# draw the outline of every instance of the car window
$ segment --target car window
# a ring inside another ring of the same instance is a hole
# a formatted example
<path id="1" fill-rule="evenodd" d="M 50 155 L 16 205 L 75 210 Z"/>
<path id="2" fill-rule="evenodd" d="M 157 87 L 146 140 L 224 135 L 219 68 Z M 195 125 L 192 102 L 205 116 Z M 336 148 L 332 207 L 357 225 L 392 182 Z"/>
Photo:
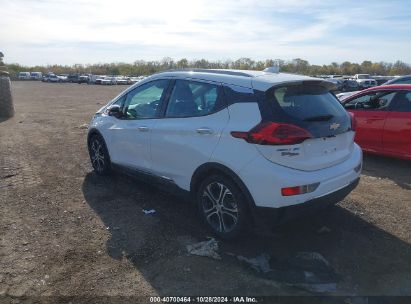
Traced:
<path id="1" fill-rule="evenodd" d="M 301 120 L 307 119 L 309 117 L 325 115 L 331 115 L 336 116 L 341 115 L 341 111 L 344 111 L 341 106 L 330 93 L 323 88 L 318 86 L 291 86 L 287 87 L 281 87 L 275 90 L 274 93 L 275 99 L 280 107 L 289 115 Z"/>
<path id="2" fill-rule="evenodd" d="M 157 80 L 142 85 L 136 88 L 128 93 L 126 101 L 124 105 L 123 112 L 125 119 L 141 119 L 154 118 L 161 100 L 165 92 L 168 85 L 169 80 Z"/>
<path id="3" fill-rule="evenodd" d="M 396 103 L 394 111 L 403 112 L 411 112 L 411 91 L 403 91 L 398 93 L 396 99 Z"/>
<path id="4" fill-rule="evenodd" d="M 394 79 L 390 81 L 389 80 L 389 84 L 411 84 L 411 77 L 406 77 L 398 79 Z"/>
<path id="5" fill-rule="evenodd" d="M 331 94 L 327 88 L 315 85 L 288 85 L 290 86 L 274 87 L 267 91 L 266 95 L 268 99 L 268 105 L 271 109 L 271 115 L 266 115 L 267 119 L 271 119 L 276 122 L 290 123 L 298 126 L 310 132 L 316 138 L 321 137 L 334 136 L 351 130 L 351 123 L 349 115 L 338 101 L 336 97 Z M 330 125 L 338 125 L 334 130 Z"/>
<path id="6" fill-rule="evenodd" d="M 396 92 L 384 91 L 379 91 L 377 92 L 372 92 L 358 97 L 344 104 L 345 109 L 367 110 L 374 110 L 383 111 L 389 109 Z"/>
<path id="7" fill-rule="evenodd" d="M 216 112 L 222 108 L 222 100 L 219 86 L 214 84 L 183 80 L 177 80 L 171 94 L 165 116 L 169 118 L 204 116 Z"/>

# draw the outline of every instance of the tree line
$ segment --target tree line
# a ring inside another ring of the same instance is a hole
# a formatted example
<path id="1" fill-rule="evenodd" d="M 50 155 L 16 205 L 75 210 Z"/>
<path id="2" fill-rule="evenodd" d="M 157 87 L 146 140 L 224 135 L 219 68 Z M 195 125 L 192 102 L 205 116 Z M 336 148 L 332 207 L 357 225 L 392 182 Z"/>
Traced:
<path id="1" fill-rule="evenodd" d="M 14 63 L 6 64 L 12 76 L 16 76 L 19 72 L 26 71 L 30 72 L 37 71 L 45 73 L 49 72 L 53 72 L 57 74 L 84 73 L 88 73 L 100 75 L 149 75 L 158 72 L 171 69 L 203 68 L 206 69 L 226 69 L 259 70 L 276 65 L 280 65 L 280 71 L 308 75 L 330 75 L 334 74 L 347 75 L 351 75 L 361 73 L 365 73 L 373 75 L 382 75 L 387 76 L 411 74 L 411 66 L 408 64 L 399 60 L 393 63 L 365 61 L 361 63 L 354 63 L 347 61 L 341 63 L 333 62 L 327 65 L 312 65 L 308 61 L 299 58 L 288 61 L 277 59 L 270 59 L 257 61 L 249 58 L 241 58 L 236 60 L 214 61 L 210 61 L 205 59 L 193 60 L 184 59 L 176 60 L 166 57 L 161 60 L 153 61 L 138 60 L 132 63 L 108 63 L 86 64 L 62 65 L 32 66 L 26 66 Z"/>

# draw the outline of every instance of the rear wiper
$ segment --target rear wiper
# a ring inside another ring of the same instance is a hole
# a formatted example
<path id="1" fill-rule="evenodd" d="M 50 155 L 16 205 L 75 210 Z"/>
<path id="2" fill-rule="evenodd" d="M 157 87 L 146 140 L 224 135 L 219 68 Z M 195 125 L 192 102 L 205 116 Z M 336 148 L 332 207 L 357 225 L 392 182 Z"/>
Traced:
<path id="1" fill-rule="evenodd" d="M 317 115 L 319 116 L 315 116 L 309 117 L 304 119 L 304 121 L 327 121 L 334 117 L 333 115 Z"/>

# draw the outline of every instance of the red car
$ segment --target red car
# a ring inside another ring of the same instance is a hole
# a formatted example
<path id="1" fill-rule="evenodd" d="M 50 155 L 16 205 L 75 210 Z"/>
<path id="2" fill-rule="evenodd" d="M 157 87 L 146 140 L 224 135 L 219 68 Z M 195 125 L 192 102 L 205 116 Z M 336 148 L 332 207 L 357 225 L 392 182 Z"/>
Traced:
<path id="1" fill-rule="evenodd" d="M 411 160 L 411 84 L 402 85 L 388 85 L 370 88 L 357 93 L 341 101 L 344 107 L 350 112 L 354 114 L 356 125 L 356 132 L 355 141 L 361 146 L 364 151 L 377 154 Z"/>

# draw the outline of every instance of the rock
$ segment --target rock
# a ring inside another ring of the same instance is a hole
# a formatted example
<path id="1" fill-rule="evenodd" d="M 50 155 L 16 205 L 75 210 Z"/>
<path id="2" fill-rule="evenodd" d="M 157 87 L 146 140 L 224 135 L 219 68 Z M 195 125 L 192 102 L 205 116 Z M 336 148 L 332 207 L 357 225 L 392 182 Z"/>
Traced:
<path id="1" fill-rule="evenodd" d="M 188 245 L 186 247 L 189 254 L 213 258 L 214 259 L 221 259 L 220 255 L 217 253 L 218 249 L 218 242 L 213 238 L 210 239 L 210 240 L 197 243 Z"/>

